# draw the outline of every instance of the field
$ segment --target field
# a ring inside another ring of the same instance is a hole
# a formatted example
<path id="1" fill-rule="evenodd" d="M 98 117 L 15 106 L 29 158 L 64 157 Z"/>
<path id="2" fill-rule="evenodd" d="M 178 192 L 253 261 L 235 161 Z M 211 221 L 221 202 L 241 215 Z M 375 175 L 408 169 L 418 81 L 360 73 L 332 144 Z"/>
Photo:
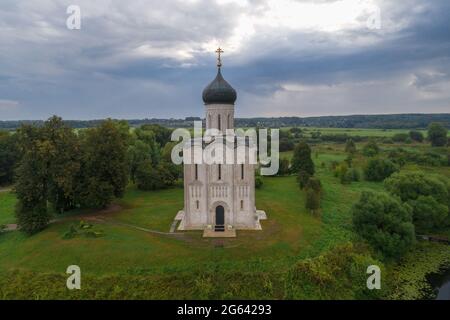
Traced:
<path id="1" fill-rule="evenodd" d="M 118 200 L 108 209 L 101 211 L 79 211 L 55 216 L 54 220 L 46 230 L 31 237 L 26 236 L 18 231 L 8 232 L 0 235 L 0 298 L 184 298 L 284 298 L 285 275 L 296 262 L 321 255 L 337 245 L 354 240 L 356 236 L 351 227 L 351 207 L 363 190 L 383 191 L 383 184 L 363 181 L 345 185 L 340 184 L 330 168 L 332 161 L 343 161 L 346 157 L 341 144 L 318 144 L 313 147 L 313 159 L 316 165 L 317 173 L 324 187 L 321 216 L 313 215 L 304 208 L 305 195 L 298 187 L 295 176 L 277 177 L 265 177 L 263 187 L 256 192 L 257 207 L 266 210 L 268 220 L 262 222 L 263 231 L 239 231 L 236 239 L 203 239 L 198 231 L 168 233 L 175 214 L 183 207 L 183 190 L 179 188 L 143 193 L 130 184 L 124 198 Z M 65 289 L 66 269 L 70 265 L 80 265 L 86 289 L 78 293 L 69 292 Z M 0 224 L 14 223 L 14 193 L 0 191 Z M 79 225 L 80 221 L 90 222 L 93 230 L 102 232 L 103 236 L 96 238 L 79 236 L 69 239 L 63 237 L 73 225 Z M 450 175 L 448 167 L 421 167 L 432 174 Z M 370 135 L 387 134 L 381 130 L 370 130 Z M 367 134 L 366 130 L 361 131 L 351 130 L 353 134 Z M 429 268 L 433 268 L 444 259 L 439 255 L 437 262 Z M 407 166 L 404 170 L 417 170 L 418 166 Z M 291 158 L 292 152 L 282 153 L 282 157 Z M 409 145 L 411 149 L 429 147 Z M 356 163 L 359 167 L 364 159 L 356 159 Z M 394 266 L 397 273 L 400 267 Z M 336 292 L 336 298 L 342 298 Z"/>

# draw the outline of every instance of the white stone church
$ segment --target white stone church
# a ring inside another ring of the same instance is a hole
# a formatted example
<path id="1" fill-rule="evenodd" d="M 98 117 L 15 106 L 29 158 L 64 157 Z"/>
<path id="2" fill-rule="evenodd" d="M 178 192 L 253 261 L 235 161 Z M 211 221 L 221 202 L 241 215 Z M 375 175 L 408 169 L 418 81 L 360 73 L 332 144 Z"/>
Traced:
<path id="1" fill-rule="evenodd" d="M 266 219 L 265 211 L 257 210 L 255 206 L 255 164 L 251 164 L 249 159 L 248 145 L 246 149 L 245 162 L 238 165 L 238 161 L 233 161 L 233 164 L 205 164 L 184 163 L 184 209 L 178 212 L 175 220 L 181 220 L 178 230 L 204 230 L 203 237 L 236 237 L 236 230 L 261 230 L 260 220 Z M 216 52 L 218 53 L 218 70 L 216 78 L 204 89 L 202 97 L 206 110 L 206 129 L 216 129 L 223 138 L 226 129 L 234 129 L 234 110 L 237 93 L 223 77 L 221 73 L 222 65 L 220 55 L 223 51 L 219 48 Z M 233 152 L 236 160 L 237 152 Z M 195 144 L 194 138 L 190 143 Z M 205 147 L 203 142 L 201 147 Z"/>

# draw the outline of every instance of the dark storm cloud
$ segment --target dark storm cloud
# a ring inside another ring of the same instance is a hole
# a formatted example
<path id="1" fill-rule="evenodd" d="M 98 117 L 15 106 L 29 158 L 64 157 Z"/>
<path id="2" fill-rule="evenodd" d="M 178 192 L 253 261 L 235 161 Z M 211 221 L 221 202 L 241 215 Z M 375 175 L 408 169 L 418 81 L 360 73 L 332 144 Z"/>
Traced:
<path id="1" fill-rule="evenodd" d="M 329 31 L 306 27 L 282 26 L 258 21 L 250 33 L 235 41 L 242 18 L 257 19 L 269 9 L 269 3 L 258 1 L 243 5 L 202 0 L 196 1 L 80 1 L 83 17 L 81 30 L 72 31 L 65 29 L 66 9 L 70 1 L 42 0 L 38 5 L 34 2 L 5 0 L 0 5 L 0 119 L 45 118 L 53 114 L 73 119 L 104 118 L 180 117 L 203 114 L 200 91 L 215 75 L 215 59 L 211 44 L 215 41 L 222 44 L 234 41 L 240 45 L 234 50 L 225 49 L 223 74 L 238 91 L 237 116 L 346 114 L 351 113 L 450 112 L 450 20 L 450 2 L 443 0 L 378 1 L 382 15 L 382 28 L 374 31 L 364 27 L 366 16 L 361 16 L 361 25 Z M 336 3 L 336 1 L 297 1 L 305 3 Z"/>

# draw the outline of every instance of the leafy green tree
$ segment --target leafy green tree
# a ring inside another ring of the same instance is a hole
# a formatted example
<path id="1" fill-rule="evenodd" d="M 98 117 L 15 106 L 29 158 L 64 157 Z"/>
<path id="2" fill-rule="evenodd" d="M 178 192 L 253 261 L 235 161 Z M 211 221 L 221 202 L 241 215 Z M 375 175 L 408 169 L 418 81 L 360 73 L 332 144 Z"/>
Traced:
<path id="1" fill-rule="evenodd" d="M 370 159 L 367 165 L 364 170 L 365 177 L 369 181 L 382 181 L 393 174 L 399 170 L 398 166 L 390 160 L 386 159 Z"/>
<path id="2" fill-rule="evenodd" d="M 6 131 L 0 131 L 0 186 L 2 185 L 11 184 L 13 181 L 14 173 L 14 169 L 19 159 L 19 152 L 17 144 L 17 138 L 16 134 L 11 134 Z"/>
<path id="3" fill-rule="evenodd" d="M 411 200 L 407 202 L 413 209 L 413 219 L 417 232 L 427 232 L 432 231 L 441 227 L 446 224 L 447 219 L 449 210 L 448 206 L 440 203 L 432 196 L 420 196 L 415 200 Z"/>
<path id="4" fill-rule="evenodd" d="M 306 209 L 310 210 L 312 214 L 317 213 L 317 212 L 320 208 L 320 203 L 321 193 L 317 191 L 312 188 L 307 188 L 306 191 L 306 198 L 305 205 Z"/>
<path id="5" fill-rule="evenodd" d="M 33 234 L 43 229 L 48 225 L 51 216 L 47 207 L 47 196 L 49 181 L 49 175 L 47 161 L 50 150 L 49 145 L 42 137 L 41 130 L 35 127 L 24 125 L 18 130 L 19 148 L 22 156 L 19 162 L 17 170 L 17 178 L 15 188 L 18 201 L 16 207 L 16 214 L 17 222 L 21 230 L 28 234 Z"/>
<path id="6" fill-rule="evenodd" d="M 362 151 L 365 156 L 369 157 L 373 157 L 379 154 L 380 150 L 380 149 L 378 145 L 374 140 L 370 140 L 367 144 L 365 144 Z"/>
<path id="7" fill-rule="evenodd" d="M 432 196 L 439 202 L 443 204 L 448 204 L 449 192 L 445 183 L 439 179 L 426 175 L 421 172 L 401 172 L 394 174 L 384 182 L 386 189 L 392 194 L 400 197 L 402 201 L 416 200 L 420 196 Z"/>
<path id="8" fill-rule="evenodd" d="M 428 138 L 430 141 L 433 147 L 439 147 L 447 145 L 448 141 L 447 136 L 447 128 L 446 128 L 442 125 L 438 123 L 431 123 L 428 128 Z"/>
<path id="9" fill-rule="evenodd" d="M 346 143 L 345 150 L 346 153 L 352 154 L 356 153 L 357 149 L 356 150 L 356 146 L 353 140 L 352 139 L 348 139 Z"/>
<path id="10" fill-rule="evenodd" d="M 84 184 L 80 191 L 82 195 L 82 202 L 84 206 L 91 207 L 106 207 L 114 197 L 122 197 L 128 180 L 128 171 L 129 167 L 127 153 L 129 140 L 118 123 L 109 119 L 103 122 L 97 127 L 86 130 L 83 141 L 82 148 L 83 159 L 82 160 L 82 172 Z"/>
<path id="11" fill-rule="evenodd" d="M 300 189 L 304 189 L 305 188 L 307 183 L 311 177 L 311 176 L 307 171 L 301 170 L 300 170 L 297 175 L 297 182 L 299 185 Z"/>
<path id="12" fill-rule="evenodd" d="M 48 167 L 48 189 L 47 198 L 52 204 L 54 208 L 57 212 L 61 212 L 66 211 L 75 207 L 77 199 L 77 178 L 81 167 L 80 160 L 80 148 L 78 138 L 71 128 L 66 125 L 59 117 L 53 116 L 45 122 L 43 127 L 40 129 L 42 137 L 48 148 L 47 158 L 45 160 Z"/>
<path id="13" fill-rule="evenodd" d="M 292 166 L 291 168 L 293 172 L 305 171 L 309 176 L 313 176 L 315 172 L 314 164 L 311 157 L 311 149 L 306 142 L 303 141 L 296 145 L 294 151 L 292 161 Z"/>
<path id="14" fill-rule="evenodd" d="M 141 140 L 135 140 L 128 150 L 129 161 L 130 167 L 130 177 L 133 183 L 135 183 L 136 173 L 137 169 L 144 161 L 149 160 L 151 161 L 151 150 L 150 146 Z"/>
<path id="15" fill-rule="evenodd" d="M 313 213 L 317 213 L 320 208 L 320 203 L 322 192 L 322 186 L 321 182 L 318 178 L 310 177 L 307 182 L 306 185 L 306 191 L 305 195 L 306 195 L 305 207 Z"/>
<path id="16" fill-rule="evenodd" d="M 406 142 L 409 137 L 409 135 L 405 133 L 398 133 L 396 134 L 392 137 L 392 140 L 395 142 Z"/>
<path id="17" fill-rule="evenodd" d="M 136 182 L 138 189 L 143 190 L 155 190 L 160 189 L 164 187 L 164 183 L 162 174 L 158 170 L 154 168 L 150 160 L 146 160 L 140 164 L 137 169 L 136 174 Z"/>
<path id="18" fill-rule="evenodd" d="M 420 232 L 430 231 L 450 225 L 450 216 L 449 212 L 450 204 L 450 184 L 447 179 L 427 176 L 420 172 L 413 172 L 409 173 L 397 173 L 393 175 L 385 181 L 385 188 L 392 194 L 400 197 L 402 201 L 411 206 L 413 210 L 414 222 Z"/>
<path id="19" fill-rule="evenodd" d="M 353 224 L 356 232 L 369 243 L 372 247 L 381 252 L 387 257 L 394 258 L 399 258 L 409 250 L 415 241 L 415 232 L 412 220 L 411 208 L 400 201 L 396 198 L 384 193 L 379 194 L 371 192 L 363 192 L 359 201 L 352 207 Z"/>
<path id="20" fill-rule="evenodd" d="M 409 137 L 414 141 L 419 142 L 423 142 L 424 138 L 423 134 L 419 131 L 413 130 L 409 132 Z"/>

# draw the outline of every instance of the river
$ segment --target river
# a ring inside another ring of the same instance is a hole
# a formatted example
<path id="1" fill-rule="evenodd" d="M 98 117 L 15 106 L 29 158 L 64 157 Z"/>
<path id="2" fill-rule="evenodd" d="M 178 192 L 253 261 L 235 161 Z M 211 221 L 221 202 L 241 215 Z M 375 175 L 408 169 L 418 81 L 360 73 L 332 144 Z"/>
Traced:
<path id="1" fill-rule="evenodd" d="M 436 295 L 436 300 L 450 300 L 450 268 L 448 268 L 442 273 L 432 274 L 427 277 L 428 280 L 430 284 L 434 290 L 434 292 Z"/>

